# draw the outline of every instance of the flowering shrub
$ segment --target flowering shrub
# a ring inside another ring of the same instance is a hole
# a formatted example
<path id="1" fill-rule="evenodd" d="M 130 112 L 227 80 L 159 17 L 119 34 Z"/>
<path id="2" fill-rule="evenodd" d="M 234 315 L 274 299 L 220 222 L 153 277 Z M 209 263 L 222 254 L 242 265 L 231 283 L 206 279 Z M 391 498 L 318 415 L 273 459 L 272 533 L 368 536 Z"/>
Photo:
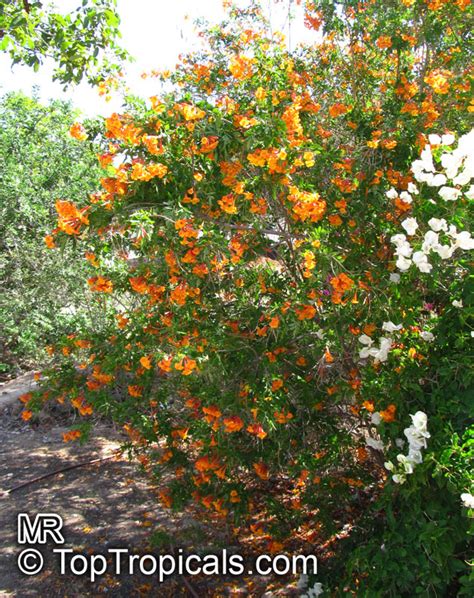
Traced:
<path id="1" fill-rule="evenodd" d="M 276 35 L 271 37 L 256 7 L 231 11 L 229 21 L 205 33 L 207 49 L 184 58 L 174 73 L 160 75 L 169 90 L 146 101 L 131 100 L 128 110 L 105 119 L 103 131 L 76 127 L 71 134 L 95 142 L 104 171 L 101 189 L 81 206 L 58 201 L 58 225 L 50 240 L 58 246 L 73 238 L 82 243 L 90 266 L 89 288 L 103 307 L 107 331 L 79 330 L 55 348 L 58 364 L 44 374 L 45 388 L 28 401 L 28 411 L 48 399 L 69 400 L 86 419 L 70 433 L 85 436 L 91 411 L 104 414 L 122 425 L 130 437 L 128 448 L 157 482 L 167 473 L 158 495 L 163 506 L 179 510 L 191 502 L 213 517 L 232 519 L 237 534 L 248 526 L 273 550 L 282 550 L 294 533 L 311 544 L 324 561 L 308 595 L 318 595 L 322 586 L 337 595 L 398 596 L 457 588 L 469 593 L 466 538 L 469 521 L 460 507 L 460 494 L 468 491 L 468 442 L 464 440 L 472 400 L 472 373 L 465 365 L 472 340 L 467 308 L 470 301 L 467 173 L 472 173 L 467 118 L 470 109 L 463 42 L 466 31 L 466 2 L 307 2 L 306 25 L 321 30 L 320 42 L 290 53 Z M 402 434 L 411 412 L 413 425 L 405 430 L 409 456 L 399 455 Z M 440 163 L 446 174 L 431 168 L 430 155 Z M 416 232 L 431 226 L 421 241 Z M 383 463 L 395 472 L 392 480 Z"/>

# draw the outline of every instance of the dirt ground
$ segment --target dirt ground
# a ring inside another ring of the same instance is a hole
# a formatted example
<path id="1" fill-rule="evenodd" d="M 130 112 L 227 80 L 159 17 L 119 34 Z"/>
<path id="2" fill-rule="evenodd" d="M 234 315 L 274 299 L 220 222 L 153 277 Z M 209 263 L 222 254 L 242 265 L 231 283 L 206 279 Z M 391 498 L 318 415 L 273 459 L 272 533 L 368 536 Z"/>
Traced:
<path id="1" fill-rule="evenodd" d="M 100 553 L 111 547 L 128 548 L 135 553 L 167 553 L 179 546 L 190 552 L 220 551 L 224 548 L 238 552 L 225 529 L 217 529 L 197 520 L 189 513 L 176 517 L 161 508 L 146 478 L 138 474 L 136 465 L 123 456 L 117 456 L 47 477 L 10 492 L 12 488 L 68 466 L 114 455 L 120 443 L 120 432 L 105 425 L 99 425 L 88 443 L 82 446 L 75 443 L 64 444 L 62 434 L 69 428 L 50 418 L 33 425 L 20 419 L 18 396 L 32 388 L 32 376 L 27 376 L 0 387 L 0 598 L 56 597 L 121 596 L 204 596 L 297 596 L 294 579 L 284 590 L 279 582 L 278 591 L 269 578 L 220 579 L 215 577 L 194 577 L 172 576 L 160 584 L 155 576 L 126 576 L 105 575 L 92 582 L 84 576 L 60 575 L 59 555 L 51 553 L 55 545 L 36 546 L 45 557 L 45 566 L 40 574 L 30 577 L 20 572 L 16 560 L 23 547 L 17 543 L 17 513 L 27 513 L 33 517 L 38 513 L 58 513 L 63 519 L 64 547 L 85 554 L 89 552 Z M 162 546 L 150 546 L 150 532 L 162 539 Z"/>

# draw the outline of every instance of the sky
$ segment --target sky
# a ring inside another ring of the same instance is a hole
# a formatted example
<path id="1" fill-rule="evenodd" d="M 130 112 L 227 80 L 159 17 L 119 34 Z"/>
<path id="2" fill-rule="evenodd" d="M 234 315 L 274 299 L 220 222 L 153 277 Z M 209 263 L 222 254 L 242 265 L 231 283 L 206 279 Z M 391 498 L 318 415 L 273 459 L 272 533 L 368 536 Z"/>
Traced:
<path id="1" fill-rule="evenodd" d="M 221 0 L 118 0 L 118 9 L 121 19 L 122 44 L 136 60 L 125 67 L 125 81 L 134 94 L 147 98 L 157 93 L 157 82 L 152 79 L 143 79 L 140 74 L 156 69 L 173 68 L 176 64 L 180 53 L 188 51 L 199 43 L 193 23 L 196 18 L 202 17 L 213 23 L 218 23 L 224 16 Z M 61 85 L 52 81 L 53 66 L 49 63 L 45 64 L 37 74 L 31 68 L 19 66 L 11 67 L 11 61 L 7 55 L 0 53 L 0 94 L 10 91 L 20 90 L 30 96 L 33 86 L 39 87 L 40 98 L 45 101 L 51 98 L 70 99 L 75 107 L 79 108 L 85 116 L 104 115 L 120 110 L 121 102 L 120 98 L 113 98 L 108 102 L 86 83 L 64 91 Z M 272 23 L 274 29 L 287 31 L 286 11 L 281 4 L 272 8 Z M 297 40 L 305 40 L 306 34 L 302 26 L 297 26 L 297 19 L 292 26 L 292 37 Z M 61 0 L 60 11 L 71 10 L 78 6 L 79 0 Z M 270 0 L 262 0 L 267 12 Z M 239 0 L 238 5 L 245 4 L 245 0 Z"/>

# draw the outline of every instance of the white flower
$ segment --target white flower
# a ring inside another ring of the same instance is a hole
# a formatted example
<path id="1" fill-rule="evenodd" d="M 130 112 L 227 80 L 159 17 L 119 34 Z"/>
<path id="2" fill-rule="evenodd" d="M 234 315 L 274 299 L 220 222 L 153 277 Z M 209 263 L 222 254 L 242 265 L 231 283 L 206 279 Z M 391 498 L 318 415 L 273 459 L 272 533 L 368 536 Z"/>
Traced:
<path id="1" fill-rule="evenodd" d="M 428 138 L 430 145 L 440 145 L 442 141 L 440 136 L 436 134 L 430 134 L 428 137 Z"/>
<path id="2" fill-rule="evenodd" d="M 474 185 L 471 185 L 468 190 L 464 193 L 467 199 L 472 200 L 474 199 Z"/>
<path id="3" fill-rule="evenodd" d="M 414 415 L 410 415 L 412 422 L 413 427 L 419 432 L 424 432 L 423 433 L 427 432 L 427 414 L 421 411 L 417 411 Z M 429 437 L 429 435 L 425 437 Z"/>
<path id="4" fill-rule="evenodd" d="M 451 145 L 455 140 L 455 136 L 451 134 L 446 134 L 442 136 L 441 141 L 442 145 L 447 146 Z"/>
<path id="5" fill-rule="evenodd" d="M 413 254 L 412 258 L 415 265 L 419 265 L 419 264 L 427 261 L 427 255 L 422 251 L 417 251 Z"/>
<path id="6" fill-rule="evenodd" d="M 395 199 L 399 196 L 398 195 L 397 191 L 393 188 L 391 188 L 385 194 L 388 199 Z"/>
<path id="7" fill-rule="evenodd" d="M 411 256 L 413 250 L 408 241 L 405 241 L 405 242 L 398 244 L 395 253 L 398 256 L 407 258 Z"/>
<path id="8" fill-rule="evenodd" d="M 407 438 L 411 450 L 419 450 L 427 447 L 426 439 L 420 434 L 411 427 L 404 429 L 404 433 Z"/>
<path id="9" fill-rule="evenodd" d="M 397 455 L 397 459 L 400 464 L 403 468 L 404 469 L 404 473 L 408 474 L 412 474 L 414 470 L 413 463 L 408 457 L 402 454 L 398 454 L 400 455 Z"/>
<path id="10" fill-rule="evenodd" d="M 390 281 L 396 284 L 399 283 L 401 278 L 399 274 L 397 273 L 391 273 L 389 277 Z"/>
<path id="11" fill-rule="evenodd" d="M 411 169 L 414 174 L 416 179 L 419 180 L 421 179 L 419 178 L 422 174 L 424 169 L 423 166 L 423 162 L 420 160 L 416 160 L 411 164 Z"/>
<path id="12" fill-rule="evenodd" d="M 425 253 L 429 253 L 431 249 L 433 249 L 439 245 L 439 235 L 431 230 L 426 232 L 424 237 L 424 241 L 422 245 L 422 251 Z"/>
<path id="13" fill-rule="evenodd" d="M 387 322 L 383 322 L 382 329 L 382 330 L 386 331 L 390 333 L 401 330 L 403 326 L 401 325 L 403 324 L 395 325 L 393 322 L 389 321 Z"/>
<path id="14" fill-rule="evenodd" d="M 453 244 L 452 246 L 446 245 L 439 245 L 433 249 L 438 254 L 441 259 L 449 259 L 452 255 L 454 251 L 456 248 Z"/>
<path id="15" fill-rule="evenodd" d="M 390 240 L 391 240 L 392 243 L 398 246 L 399 245 L 405 242 L 406 242 L 406 235 L 399 233 L 400 234 L 393 235 Z"/>
<path id="16" fill-rule="evenodd" d="M 429 185 L 431 181 L 432 181 L 434 177 L 433 173 L 429 172 L 423 172 L 418 175 L 418 177 L 415 173 L 415 177 L 419 182 L 423 182 L 428 184 Z"/>
<path id="17" fill-rule="evenodd" d="M 423 170 L 426 172 L 435 172 L 431 150 L 431 148 L 429 145 L 425 145 L 424 149 L 421 153 L 420 158 L 423 166 Z"/>
<path id="18" fill-rule="evenodd" d="M 383 451 L 384 446 L 382 442 L 374 439 L 370 437 L 366 437 L 366 445 L 375 450 L 382 451 Z"/>
<path id="19" fill-rule="evenodd" d="M 457 308 L 463 308 L 463 304 L 462 300 L 453 300 L 452 303 L 453 306 Z"/>
<path id="20" fill-rule="evenodd" d="M 414 235 L 416 231 L 418 228 L 418 224 L 415 218 L 409 217 L 411 218 L 406 218 L 401 224 L 402 226 L 406 231 L 409 236 Z"/>
<path id="21" fill-rule="evenodd" d="M 395 467 L 393 463 L 390 461 L 384 463 L 384 467 L 389 471 L 393 471 Z"/>
<path id="22" fill-rule="evenodd" d="M 373 343 L 373 340 L 369 337 L 367 335 L 363 334 L 358 339 L 361 344 L 365 345 L 365 347 L 359 351 L 359 354 L 360 358 L 364 359 L 369 357 L 370 353 L 370 348 Z"/>
<path id="23" fill-rule="evenodd" d="M 447 180 L 446 176 L 443 174 L 437 173 L 439 174 L 434 175 L 432 179 L 429 181 L 428 185 L 434 187 L 439 187 L 446 184 Z"/>
<path id="24" fill-rule="evenodd" d="M 404 202 L 408 204 L 411 204 L 413 200 L 411 195 L 408 192 L 404 191 L 400 193 L 400 199 Z"/>
<path id="25" fill-rule="evenodd" d="M 472 155 L 474 152 L 474 128 L 468 133 L 459 138 L 458 145 L 458 151 L 464 156 Z"/>
<path id="26" fill-rule="evenodd" d="M 450 223 L 447 233 L 448 236 L 455 240 L 457 237 L 457 228 L 455 225 L 451 224 Z"/>
<path id="27" fill-rule="evenodd" d="M 463 186 L 469 183 L 472 177 L 472 174 L 469 168 L 466 168 L 455 177 L 452 179 L 453 184 Z"/>
<path id="28" fill-rule="evenodd" d="M 462 161 L 462 157 L 457 155 L 453 153 L 444 153 L 441 157 L 441 164 L 445 170 L 448 179 L 453 179 L 456 175 L 460 166 Z"/>
<path id="29" fill-rule="evenodd" d="M 404 258 L 406 257 L 400 256 L 397 261 L 396 265 L 401 271 L 405 271 L 409 269 L 412 263 L 411 260 Z"/>
<path id="30" fill-rule="evenodd" d="M 392 476 L 393 481 L 398 484 L 402 484 L 406 481 L 406 477 L 404 475 L 398 474 L 396 474 Z"/>
<path id="31" fill-rule="evenodd" d="M 446 201 L 455 201 L 461 195 L 460 191 L 454 188 L 443 186 L 438 192 L 441 197 Z"/>
<path id="32" fill-rule="evenodd" d="M 398 438 L 395 440 L 395 444 L 398 448 L 402 449 L 404 447 L 405 443 L 405 442 L 402 438 Z"/>
<path id="33" fill-rule="evenodd" d="M 408 192 L 414 195 L 420 194 L 419 193 L 419 191 L 417 187 L 414 183 L 410 182 L 409 181 L 407 188 Z"/>
<path id="34" fill-rule="evenodd" d="M 424 273 L 429 273 L 432 269 L 432 265 L 428 261 L 427 257 L 425 253 L 421 251 L 418 251 L 413 254 L 413 261 L 420 271 Z"/>
<path id="35" fill-rule="evenodd" d="M 445 219 L 442 219 L 432 218 L 427 222 L 430 227 L 434 232 L 447 231 L 447 223 Z"/>
<path id="36" fill-rule="evenodd" d="M 467 231 L 462 231 L 456 235 L 455 246 L 461 249 L 466 250 L 470 250 L 474 249 L 474 240 L 471 236 L 471 233 Z"/>
<path id="37" fill-rule="evenodd" d="M 409 451 L 408 455 L 408 459 L 414 464 L 418 464 L 422 463 L 422 455 L 421 451 L 410 448 Z"/>
<path id="38" fill-rule="evenodd" d="M 431 332 L 427 331 L 424 331 L 420 333 L 420 337 L 425 341 L 428 342 L 432 342 L 435 338 L 433 334 Z"/>
<path id="39" fill-rule="evenodd" d="M 312 588 L 308 590 L 307 595 L 308 598 L 316 598 L 322 594 L 324 592 L 323 587 L 321 583 L 317 582 Z"/>
<path id="40" fill-rule="evenodd" d="M 417 265 L 419 270 L 423 273 L 427 273 L 431 272 L 432 268 L 432 266 L 431 264 L 427 262 L 424 262 Z"/>
<path id="41" fill-rule="evenodd" d="M 374 349 L 371 349 L 371 353 L 374 357 L 376 361 L 385 362 L 388 358 L 388 354 L 393 342 L 391 338 L 380 337 L 380 349 L 374 353 Z"/>
<path id="42" fill-rule="evenodd" d="M 461 500 L 464 506 L 471 509 L 474 509 L 474 497 L 472 494 L 468 493 L 464 493 L 462 494 L 461 495 Z"/>

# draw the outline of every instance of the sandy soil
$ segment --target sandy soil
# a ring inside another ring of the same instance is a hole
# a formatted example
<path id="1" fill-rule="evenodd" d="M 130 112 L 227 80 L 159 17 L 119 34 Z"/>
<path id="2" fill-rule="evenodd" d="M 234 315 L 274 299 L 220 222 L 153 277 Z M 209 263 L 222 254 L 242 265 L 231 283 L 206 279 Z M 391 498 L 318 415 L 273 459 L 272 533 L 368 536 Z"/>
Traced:
<path id="1" fill-rule="evenodd" d="M 64 417 L 49 416 L 26 423 L 19 416 L 21 405 L 17 397 L 33 388 L 33 375 L 27 375 L 0 387 L 0 598 L 27 598 L 32 597 L 65 598 L 106 596 L 123 597 L 141 596 L 180 597 L 249 596 L 262 597 L 298 595 L 292 582 L 286 589 L 269 578 L 248 576 L 240 578 L 196 577 L 172 576 L 160 584 L 155 576 L 105 575 L 92 582 L 84 576 L 60 575 L 59 555 L 51 553 L 55 546 L 51 543 L 37 547 L 45 558 L 45 565 L 40 575 L 28 576 L 20 572 L 17 565 L 18 554 L 25 548 L 17 543 L 17 517 L 19 513 L 28 513 L 32 518 L 39 513 L 57 513 L 63 518 L 64 547 L 85 554 L 89 552 L 100 553 L 111 547 L 129 548 L 132 553 L 167 553 L 182 547 L 187 553 L 220 551 L 224 548 L 238 553 L 227 527 L 205 524 L 190 512 L 177 516 L 161 508 L 147 479 L 139 474 L 136 465 L 117 453 L 121 437 L 120 432 L 105 424 L 98 424 L 88 444 L 64 443 L 62 436 L 71 423 Z M 103 459 L 98 462 L 72 469 L 38 480 L 41 476 L 94 459 Z M 160 544 L 150 545 L 150 536 L 153 531 L 161 540 Z M 25 486 L 14 489 L 26 482 Z"/>

